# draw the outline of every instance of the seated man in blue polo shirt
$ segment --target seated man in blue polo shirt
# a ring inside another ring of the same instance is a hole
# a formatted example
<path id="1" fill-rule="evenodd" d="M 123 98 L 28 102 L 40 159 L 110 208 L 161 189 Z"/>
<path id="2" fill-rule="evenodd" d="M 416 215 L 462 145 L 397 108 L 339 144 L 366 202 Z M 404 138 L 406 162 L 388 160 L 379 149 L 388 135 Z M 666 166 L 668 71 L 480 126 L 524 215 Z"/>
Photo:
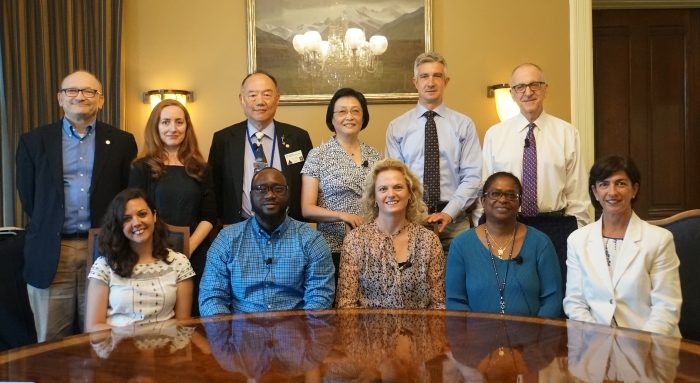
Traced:
<path id="1" fill-rule="evenodd" d="M 301 309 L 310 310 L 331 308 L 334 298 L 335 288 L 333 276 L 334 268 L 329 247 L 319 233 L 304 223 L 295 220 L 287 216 L 289 193 L 284 175 L 278 169 L 266 168 L 254 175 L 250 194 L 254 216 L 244 221 L 224 228 L 219 234 L 209 250 L 205 269 L 200 286 L 200 310 L 202 317 L 222 314 Z"/>

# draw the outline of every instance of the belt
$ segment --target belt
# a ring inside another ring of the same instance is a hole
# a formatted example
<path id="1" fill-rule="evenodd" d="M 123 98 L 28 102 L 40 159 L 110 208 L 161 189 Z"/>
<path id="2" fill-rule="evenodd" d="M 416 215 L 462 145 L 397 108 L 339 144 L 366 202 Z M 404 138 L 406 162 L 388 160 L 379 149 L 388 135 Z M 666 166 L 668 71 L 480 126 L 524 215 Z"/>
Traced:
<path id="1" fill-rule="evenodd" d="M 61 239 L 87 239 L 88 237 L 88 232 L 75 232 L 73 233 L 62 233 L 61 235 Z"/>
<path id="2" fill-rule="evenodd" d="M 447 201 L 441 201 L 437 203 L 435 208 L 434 210 L 429 207 L 428 208 L 428 213 L 431 214 L 435 213 L 440 212 L 445 208 L 448 203 Z"/>
<path id="3" fill-rule="evenodd" d="M 560 217 L 565 216 L 565 209 L 561 209 L 561 210 L 549 212 L 542 212 L 537 214 L 537 216 L 548 217 Z"/>

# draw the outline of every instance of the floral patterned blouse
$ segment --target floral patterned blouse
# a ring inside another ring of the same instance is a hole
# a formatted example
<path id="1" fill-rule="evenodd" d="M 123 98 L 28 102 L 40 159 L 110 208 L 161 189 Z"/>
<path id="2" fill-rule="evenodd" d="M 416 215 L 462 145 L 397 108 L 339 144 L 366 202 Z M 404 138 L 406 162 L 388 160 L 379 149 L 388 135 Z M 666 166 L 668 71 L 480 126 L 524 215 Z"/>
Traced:
<path id="1" fill-rule="evenodd" d="M 445 309 L 444 277 L 446 260 L 438 236 L 431 231 L 417 224 L 409 223 L 403 230 L 408 230 L 408 262 L 401 266 L 396 262 L 392 236 L 381 232 L 374 221 L 357 228 L 348 233 L 344 241 L 341 259 L 339 279 L 336 298 L 338 307 L 426 309 Z"/>
<path id="2" fill-rule="evenodd" d="M 310 151 L 306 159 L 301 173 L 319 180 L 319 187 L 317 201 L 318 206 L 326 209 L 359 215 L 360 211 L 359 204 L 365 179 L 372 167 L 381 157 L 377 149 L 360 142 L 362 164 L 358 166 L 333 137 L 331 139 Z M 343 240 L 346 230 L 344 221 L 337 222 L 322 222 L 318 223 L 318 229 L 328 243 L 333 253 L 340 253 L 342 248 Z"/>

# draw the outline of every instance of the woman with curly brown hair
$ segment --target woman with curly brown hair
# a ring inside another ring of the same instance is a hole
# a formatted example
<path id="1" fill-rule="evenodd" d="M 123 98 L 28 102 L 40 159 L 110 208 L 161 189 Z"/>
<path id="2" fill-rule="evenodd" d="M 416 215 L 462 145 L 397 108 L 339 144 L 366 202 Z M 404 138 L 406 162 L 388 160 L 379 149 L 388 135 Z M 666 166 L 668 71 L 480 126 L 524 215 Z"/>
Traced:
<path id="1" fill-rule="evenodd" d="M 159 220 L 153 207 L 141 189 L 131 188 L 120 192 L 111 203 L 103 219 L 99 242 L 99 249 L 102 255 L 94 263 L 88 276 L 87 305 L 85 331 L 94 331 L 115 326 L 119 327 L 141 322 L 151 322 L 172 319 L 185 319 L 191 317 L 192 293 L 192 279 L 194 272 L 186 256 L 175 252 L 167 248 L 167 229 L 163 221 Z"/>
<path id="2" fill-rule="evenodd" d="M 187 254 L 196 273 L 194 280 L 195 303 L 193 307 L 192 315 L 199 316 L 197 301 L 199 280 L 204 269 L 206 255 L 209 245 L 208 236 L 216 221 L 216 204 L 206 163 L 199 150 L 194 128 L 188 110 L 176 100 L 162 100 L 152 111 L 144 132 L 144 148 L 138 159 L 133 162 L 128 186 L 142 188 L 154 203 L 160 217 L 168 224 L 189 227 L 191 232 L 189 247 L 191 254 Z"/>
<path id="3" fill-rule="evenodd" d="M 368 176 L 360 203 L 366 223 L 347 234 L 343 245 L 337 294 L 337 307 L 366 307 L 430 309 L 443 309 L 445 302 L 444 278 L 445 268 L 445 259 L 439 239 L 435 233 L 423 227 L 427 208 L 422 199 L 423 193 L 421 184 L 405 164 L 397 160 L 387 159 L 377 162 Z"/>

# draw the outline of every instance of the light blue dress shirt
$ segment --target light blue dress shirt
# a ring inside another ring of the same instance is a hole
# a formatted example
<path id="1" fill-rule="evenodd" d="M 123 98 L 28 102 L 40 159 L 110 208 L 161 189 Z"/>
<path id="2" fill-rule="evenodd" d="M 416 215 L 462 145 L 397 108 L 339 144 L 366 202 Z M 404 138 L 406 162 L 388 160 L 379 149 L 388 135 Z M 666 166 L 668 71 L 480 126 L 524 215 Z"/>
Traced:
<path id="1" fill-rule="evenodd" d="M 473 122 L 469 117 L 452 110 L 442 104 L 433 110 L 438 114 L 435 118 L 440 149 L 440 187 L 441 201 L 449 202 L 443 211 L 451 216 L 453 220 L 476 200 L 481 180 L 482 162 L 482 155 L 478 135 Z M 418 103 L 415 108 L 393 120 L 389 125 L 386 135 L 386 157 L 400 160 L 406 164 L 422 182 L 424 173 L 425 126 L 426 118 L 422 115 L 428 110 Z"/>
<path id="2" fill-rule="evenodd" d="M 95 120 L 87 126 L 86 134 L 81 137 L 64 116 L 63 123 L 62 145 L 63 155 L 63 178 L 65 209 L 65 218 L 62 232 L 67 233 L 86 232 L 91 228 L 90 211 L 90 189 L 95 153 Z"/>

